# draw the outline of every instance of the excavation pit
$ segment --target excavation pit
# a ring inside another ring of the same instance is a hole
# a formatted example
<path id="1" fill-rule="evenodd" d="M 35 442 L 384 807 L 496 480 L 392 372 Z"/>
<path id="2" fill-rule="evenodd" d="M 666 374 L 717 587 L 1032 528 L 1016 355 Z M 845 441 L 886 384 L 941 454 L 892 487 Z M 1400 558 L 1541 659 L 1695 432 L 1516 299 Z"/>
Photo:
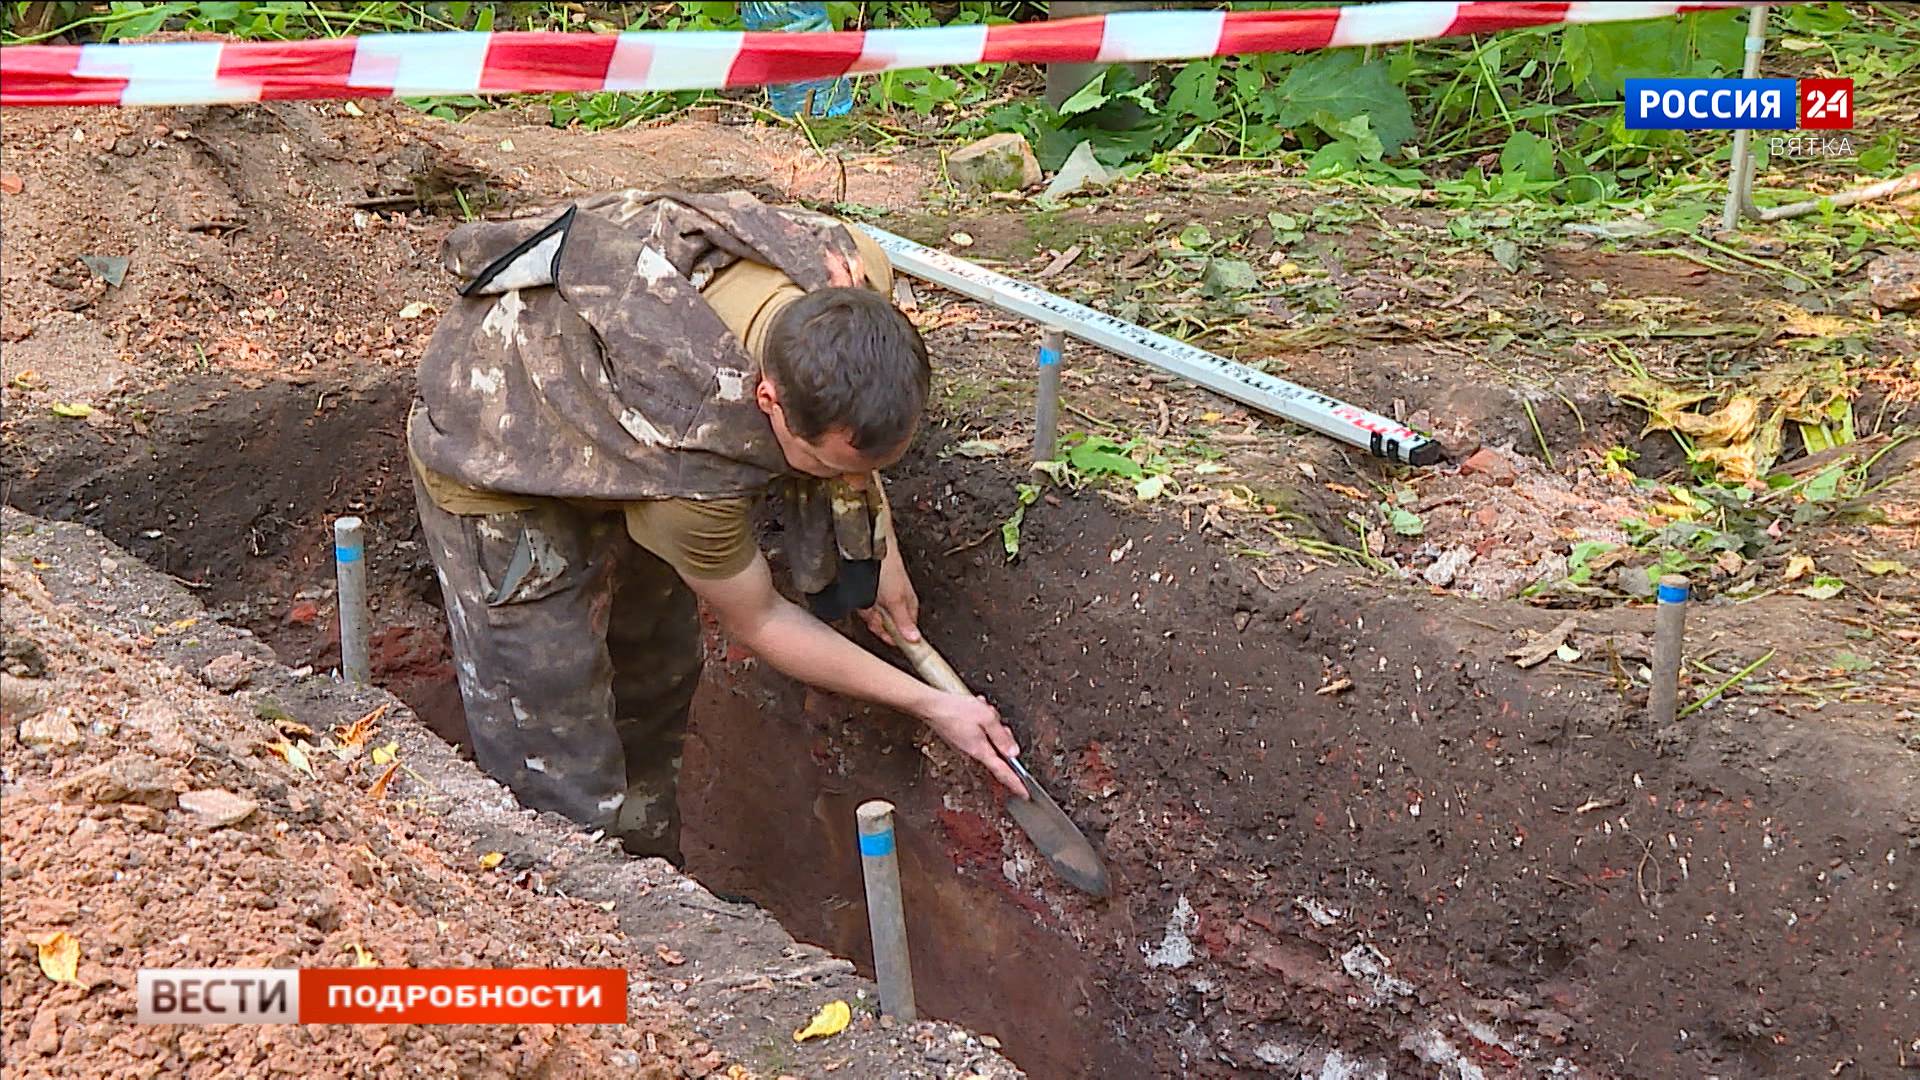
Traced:
<path id="1" fill-rule="evenodd" d="M 1067 492 L 1028 511 L 1015 563 L 991 540 L 1013 507 L 1015 477 L 1002 466 L 942 455 L 938 433 L 890 479 L 930 638 L 1016 721 L 1035 771 L 1106 853 L 1117 895 L 1094 903 L 1052 880 L 976 773 L 939 748 L 923 754 L 907 721 L 806 690 L 734 651 L 714 627 L 681 785 L 688 871 L 716 892 L 752 897 L 796 936 L 868 965 L 852 808 L 875 796 L 898 804 L 906 901 L 921 1010 L 996 1036 L 1032 1076 L 1329 1075 L 1791 1075 L 1844 1058 L 1894 1067 L 1919 1008 L 1907 938 L 1916 923 L 1911 768 L 1863 729 L 1820 729 L 1764 709 L 1712 712 L 1691 731 L 1655 732 L 1606 684 L 1504 659 L 1518 629 L 1544 630 L 1554 613 L 1473 603 L 1326 568 L 1268 588 L 1232 547 L 1171 517 L 1116 511 L 1094 495 Z M 292 383 L 196 375 L 144 396 L 145 435 L 51 421 L 26 423 L 7 444 L 8 502 L 33 513 L 85 523 L 196 590 L 216 615 L 252 630 L 293 666 L 335 664 L 329 518 L 352 511 L 368 521 L 375 618 L 374 674 L 446 739 L 462 736 L 435 586 L 417 539 L 400 438 L 411 383 L 400 373 Z M 1596 622 L 1623 639 L 1651 628 L 1646 612 L 1620 608 Z M 1703 608 L 1695 625 L 1711 633 L 1724 616 Z"/>

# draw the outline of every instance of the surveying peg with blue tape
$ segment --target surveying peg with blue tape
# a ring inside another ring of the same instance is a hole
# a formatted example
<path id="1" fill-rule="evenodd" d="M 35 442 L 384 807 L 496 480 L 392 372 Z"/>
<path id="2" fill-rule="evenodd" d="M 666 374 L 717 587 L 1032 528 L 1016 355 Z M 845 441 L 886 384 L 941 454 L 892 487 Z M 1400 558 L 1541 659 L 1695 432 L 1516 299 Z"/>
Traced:
<path id="1" fill-rule="evenodd" d="M 1675 721 L 1678 693 L 1678 681 L 1684 644 L 1684 625 L 1690 590 L 1688 580 L 1683 574 L 1663 575 L 1658 581 L 1655 637 L 1649 703 L 1649 717 L 1657 731 Z"/>
<path id="2" fill-rule="evenodd" d="M 893 831 L 889 828 L 885 833 L 870 834 L 862 833 L 859 838 L 860 851 L 863 857 L 884 857 L 893 855 L 895 851 L 895 839 Z"/>
<path id="3" fill-rule="evenodd" d="M 871 800 L 857 807 L 858 835 L 881 1013 L 908 1022 L 917 1019 L 917 1014 L 899 878 L 892 804 L 882 800 Z"/>
<path id="4" fill-rule="evenodd" d="M 1043 329 L 1038 354 L 1038 384 L 1036 396 L 1036 424 L 1033 445 L 1033 461 L 1035 465 L 1051 460 L 1056 454 L 1060 379 L 1064 347 L 1064 333 L 1060 329 L 1050 327 Z"/>
<path id="5" fill-rule="evenodd" d="M 338 616 L 341 648 L 341 676 L 347 683 L 365 685 L 370 682 L 369 645 L 370 634 L 363 521 L 355 516 L 337 518 L 334 524 L 337 581 Z"/>

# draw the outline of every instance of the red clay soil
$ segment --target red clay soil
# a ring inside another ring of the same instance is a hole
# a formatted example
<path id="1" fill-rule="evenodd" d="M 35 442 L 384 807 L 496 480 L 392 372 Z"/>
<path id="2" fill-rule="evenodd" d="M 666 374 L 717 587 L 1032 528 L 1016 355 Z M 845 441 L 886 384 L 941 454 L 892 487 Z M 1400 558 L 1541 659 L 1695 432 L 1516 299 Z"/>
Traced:
<path id="1" fill-rule="evenodd" d="M 273 721 L 153 660 L 139 643 L 116 638 L 52 601 L 32 567 L 7 560 L 4 571 L 7 672 L 0 750 L 5 759 L 4 1021 L 9 1076 L 347 1076 L 701 1075 L 724 1064 L 690 1036 L 672 1007 L 635 1010 L 627 1026 L 553 1027 L 140 1026 L 133 1023 L 135 972 L 142 967 L 539 966 L 646 966 L 617 933 L 615 916 L 590 903 L 536 895 L 474 864 L 467 843 L 434 823 L 366 797 L 363 759 L 348 764 L 316 751 L 318 778 L 308 783 L 263 748 L 283 737 Z M 40 970 L 37 944 L 62 931 L 79 943 L 78 983 L 55 982 Z M 189 809 L 208 790 L 227 793 L 241 820 L 207 819 Z M 260 663 L 235 652 L 229 665 L 242 684 Z M 94 574 L 125 573 L 103 564 Z"/>

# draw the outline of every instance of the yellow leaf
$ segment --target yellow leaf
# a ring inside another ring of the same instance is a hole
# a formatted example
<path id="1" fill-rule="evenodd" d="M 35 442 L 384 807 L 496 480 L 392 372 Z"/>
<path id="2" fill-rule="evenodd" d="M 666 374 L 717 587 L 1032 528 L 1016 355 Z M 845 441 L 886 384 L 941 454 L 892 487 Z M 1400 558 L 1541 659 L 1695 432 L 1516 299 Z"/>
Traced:
<path id="1" fill-rule="evenodd" d="M 343 110 L 349 115 L 355 117 L 361 117 L 365 116 L 365 112 L 353 102 L 349 101 L 343 106 Z"/>
<path id="2" fill-rule="evenodd" d="M 401 766 L 396 762 L 388 766 L 388 767 L 369 789 L 369 796 L 376 801 L 382 799 L 393 777 Z"/>
<path id="3" fill-rule="evenodd" d="M 500 865 L 504 858 L 504 854 L 500 852 L 489 852 L 481 856 L 478 861 L 482 869 L 490 870 Z"/>
<path id="4" fill-rule="evenodd" d="M 58 931 L 38 941 L 38 960 L 41 970 L 51 981 L 79 984 L 77 969 L 79 957 L 79 948 L 77 940 L 65 931 Z"/>
<path id="5" fill-rule="evenodd" d="M 55 402 L 50 407 L 50 411 L 59 416 L 70 418 L 83 418 L 89 416 L 93 411 L 90 405 L 83 403 L 69 403 Z"/>
<path id="6" fill-rule="evenodd" d="M 1865 560 L 1856 558 L 1862 569 L 1875 576 L 1894 575 L 1903 575 L 1907 572 L 1904 565 L 1894 560 L 1886 559 Z"/>
<path id="7" fill-rule="evenodd" d="M 284 759 L 290 766 L 312 778 L 318 779 L 305 753 L 305 744 L 304 740 L 298 745 L 283 739 L 267 748 Z"/>
<path id="8" fill-rule="evenodd" d="M 373 749 L 370 756 L 375 765 L 386 765 L 392 763 L 397 759 L 398 747 L 397 742 L 391 741 L 387 744 Z"/>
<path id="9" fill-rule="evenodd" d="M 1784 576 L 1785 581 L 1794 581 L 1817 568 L 1813 557 L 1797 554 L 1790 557 Z"/>
<path id="10" fill-rule="evenodd" d="M 414 301 L 405 305 L 399 313 L 398 317 L 403 320 L 414 320 L 420 318 L 428 312 L 436 310 L 433 305 L 418 301 Z"/>
<path id="11" fill-rule="evenodd" d="M 1669 520 L 1676 521 L 1690 521 L 1695 516 L 1693 508 L 1685 504 L 1666 502 L 1651 503 L 1651 509 Z"/>
<path id="12" fill-rule="evenodd" d="M 851 1020 L 851 1009 L 843 1000 L 835 1000 L 821 1007 L 806 1027 L 795 1032 L 794 1037 L 795 1042 L 803 1042 L 814 1037 L 828 1037 L 839 1033 L 847 1027 Z"/>
<path id="13" fill-rule="evenodd" d="M 369 951 L 357 943 L 349 943 L 343 947 L 343 951 L 352 951 L 355 955 L 355 966 L 363 968 L 378 966 L 377 961 Z"/>
<path id="14" fill-rule="evenodd" d="M 1207 422 L 1216 422 L 1223 419 L 1224 414 L 1216 411 L 1209 411 L 1202 414 L 1201 419 Z"/>
<path id="15" fill-rule="evenodd" d="M 954 233 L 948 238 L 954 245 L 962 248 L 969 247 L 974 243 L 973 237 L 969 234 L 963 231 Z"/>
<path id="16" fill-rule="evenodd" d="M 1349 498 L 1364 500 L 1366 497 L 1364 493 L 1353 487 L 1346 485 L 1332 482 L 1328 482 L 1325 486 L 1329 490 Z"/>

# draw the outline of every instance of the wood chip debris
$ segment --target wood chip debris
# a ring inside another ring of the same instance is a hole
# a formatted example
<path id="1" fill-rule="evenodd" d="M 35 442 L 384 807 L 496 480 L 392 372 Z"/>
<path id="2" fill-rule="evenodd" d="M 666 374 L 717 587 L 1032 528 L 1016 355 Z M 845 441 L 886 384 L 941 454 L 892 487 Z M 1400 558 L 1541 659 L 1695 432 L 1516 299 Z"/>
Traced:
<path id="1" fill-rule="evenodd" d="M 1538 665 L 1554 654 L 1564 645 L 1577 626 L 1577 617 L 1570 616 L 1550 630 L 1533 638 L 1529 643 L 1509 652 L 1507 656 L 1514 659 L 1520 668 L 1529 668 Z"/>

